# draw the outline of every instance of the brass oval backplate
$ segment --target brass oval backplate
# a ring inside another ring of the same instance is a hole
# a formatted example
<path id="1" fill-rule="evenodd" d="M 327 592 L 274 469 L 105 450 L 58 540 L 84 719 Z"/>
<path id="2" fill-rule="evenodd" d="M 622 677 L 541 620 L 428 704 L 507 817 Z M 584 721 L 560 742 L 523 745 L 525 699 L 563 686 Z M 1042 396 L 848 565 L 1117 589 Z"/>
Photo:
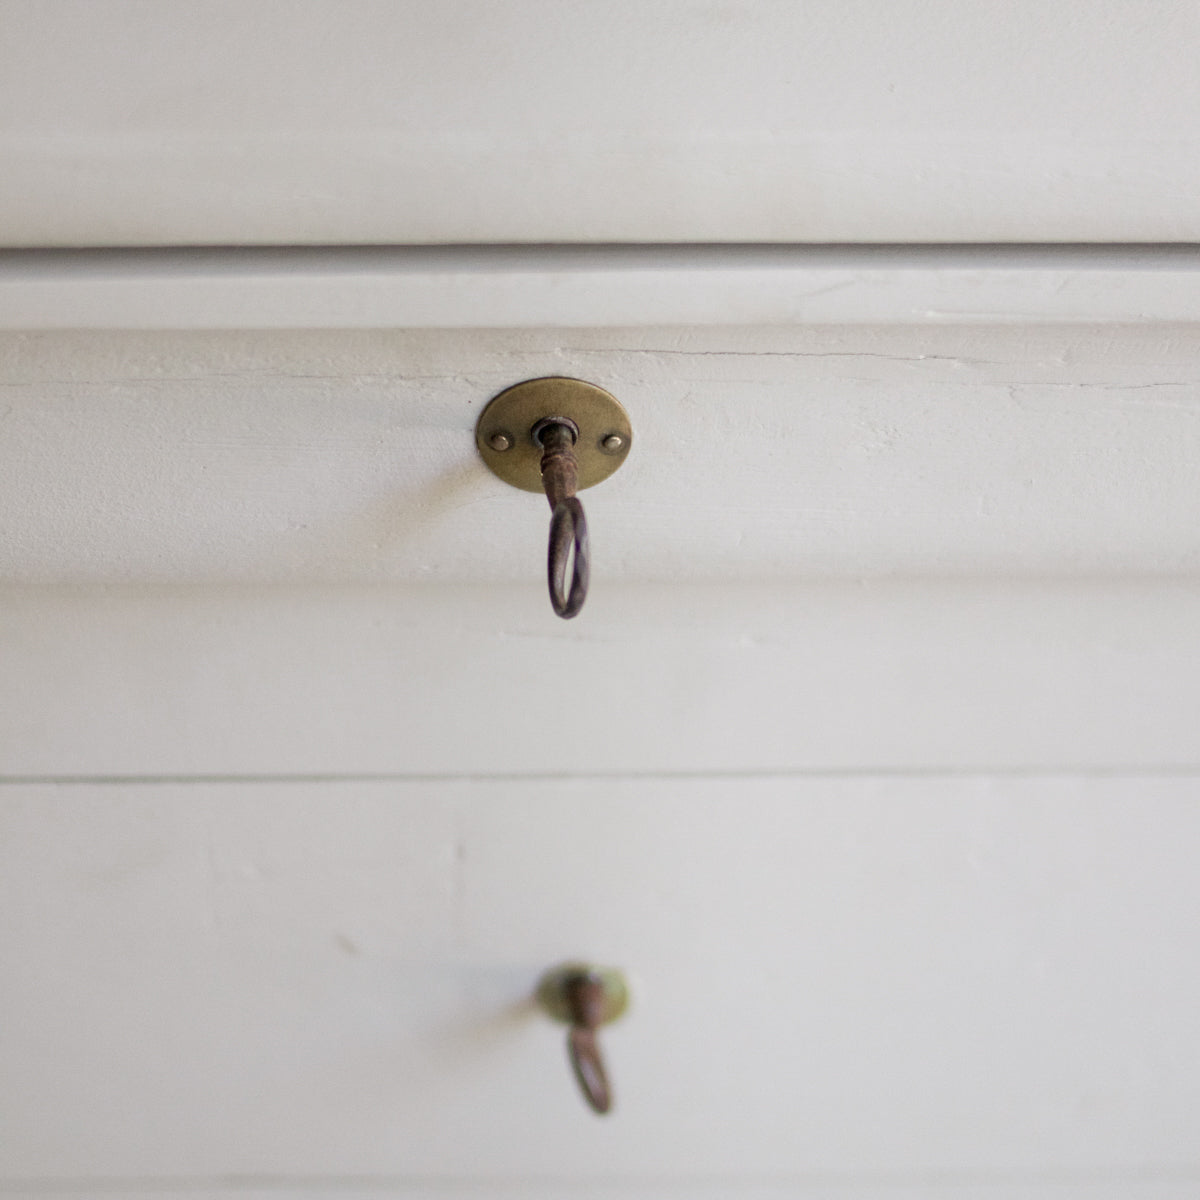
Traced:
<path id="1" fill-rule="evenodd" d="M 557 417 L 579 429 L 574 451 L 578 466 L 578 490 L 596 485 L 615 472 L 625 460 L 632 443 L 632 430 L 626 410 L 611 394 L 596 385 L 568 377 L 546 377 L 521 382 L 496 395 L 483 410 L 476 427 L 476 444 L 486 465 L 506 483 L 529 492 L 543 491 L 541 468 L 542 449 L 532 433 L 536 424 Z"/>
<path id="2" fill-rule="evenodd" d="M 536 994 L 538 1005 L 554 1020 L 568 1024 L 573 1021 L 569 992 L 571 984 L 582 976 L 596 980 L 601 986 L 603 998 L 599 1023 L 606 1024 L 618 1018 L 626 1011 L 629 1001 L 629 991 L 624 977 L 620 971 L 584 963 L 567 963 L 548 971 L 539 982 Z"/>

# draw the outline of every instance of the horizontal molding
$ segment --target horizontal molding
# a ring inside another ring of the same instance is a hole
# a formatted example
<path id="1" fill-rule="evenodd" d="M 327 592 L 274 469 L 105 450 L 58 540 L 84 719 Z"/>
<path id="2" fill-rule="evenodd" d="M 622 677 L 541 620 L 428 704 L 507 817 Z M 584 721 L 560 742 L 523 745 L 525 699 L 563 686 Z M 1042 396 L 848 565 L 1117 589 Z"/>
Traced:
<path id="1" fill-rule="evenodd" d="M 381 1177 L 336 1180 L 293 1178 L 264 1181 L 213 1180 L 79 1181 L 68 1184 L 36 1181 L 0 1181 L 0 1197 L 46 1197 L 55 1200 L 344 1200 L 559 1200 L 682 1200 L 728 1200 L 732 1195 L 744 1200 L 961 1200 L 965 1195 L 973 1200 L 1194 1200 L 1200 1175 L 1188 1173 L 1160 1178 L 1001 1181 L 988 1177 L 920 1182 L 862 1182 L 804 1178 L 763 1181 L 750 1177 L 717 1180 L 688 1178 L 665 1180 L 595 1181 L 582 1178 L 523 1182 L 487 1180 L 477 1182 L 410 1180 Z"/>
<path id="2" fill-rule="evenodd" d="M 873 323 L 1135 323 L 1200 321 L 1200 246 L 1145 247 L 671 246 L 617 246 L 550 246 L 277 248 L 141 250 L 15 250 L 0 253 L 0 329 L 534 328 Z"/>

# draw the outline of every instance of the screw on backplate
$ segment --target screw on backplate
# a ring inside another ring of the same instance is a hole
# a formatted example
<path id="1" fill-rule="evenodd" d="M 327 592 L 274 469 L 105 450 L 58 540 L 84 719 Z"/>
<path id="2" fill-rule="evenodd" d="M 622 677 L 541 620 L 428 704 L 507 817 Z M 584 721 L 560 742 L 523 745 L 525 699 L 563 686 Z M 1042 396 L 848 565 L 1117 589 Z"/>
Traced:
<path id="1" fill-rule="evenodd" d="M 611 454 L 617 453 L 624 448 L 625 442 L 622 436 L 614 433 L 608 435 L 601 440 L 600 447 L 604 452 Z"/>
<path id="2" fill-rule="evenodd" d="M 514 444 L 514 439 L 510 434 L 501 431 L 492 434 L 489 439 L 489 444 L 492 449 L 496 451 L 501 452 L 511 449 Z"/>

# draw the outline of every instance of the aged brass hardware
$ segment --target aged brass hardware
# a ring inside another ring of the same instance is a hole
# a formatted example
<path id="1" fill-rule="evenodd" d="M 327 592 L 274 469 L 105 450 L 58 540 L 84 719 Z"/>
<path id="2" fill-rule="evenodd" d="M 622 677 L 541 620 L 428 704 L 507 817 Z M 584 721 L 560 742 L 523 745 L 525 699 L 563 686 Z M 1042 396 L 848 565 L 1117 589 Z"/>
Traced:
<path id="1" fill-rule="evenodd" d="M 544 1011 L 553 1018 L 570 1026 L 567 1039 L 568 1056 L 575 1078 L 589 1106 L 598 1114 L 608 1113 L 612 1106 L 612 1090 L 596 1036 L 597 1027 L 621 1017 L 628 1005 L 628 987 L 621 973 L 613 969 L 574 963 L 554 968 L 542 977 L 537 990 L 537 999 Z"/>
<path id="2" fill-rule="evenodd" d="M 524 381 L 501 392 L 484 408 L 476 427 L 476 445 L 486 465 L 505 482 L 526 491 L 544 491 L 552 511 L 547 570 L 552 607 L 559 617 L 573 618 L 584 605 L 589 577 L 589 552 L 586 517 L 575 492 L 603 481 L 623 464 L 632 443 L 632 430 L 625 409 L 611 394 L 595 385 L 566 377 L 548 377 Z M 566 586 L 567 564 L 573 556 L 571 587 Z"/>

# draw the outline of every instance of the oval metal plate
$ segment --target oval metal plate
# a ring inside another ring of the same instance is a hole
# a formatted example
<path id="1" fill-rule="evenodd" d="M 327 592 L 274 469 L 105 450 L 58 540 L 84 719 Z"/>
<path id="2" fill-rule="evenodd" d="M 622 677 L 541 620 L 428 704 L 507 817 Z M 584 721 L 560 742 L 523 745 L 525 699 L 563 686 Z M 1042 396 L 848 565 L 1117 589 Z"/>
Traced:
<path id="1" fill-rule="evenodd" d="M 532 428 L 544 418 L 563 417 L 573 421 L 580 433 L 574 449 L 578 465 L 578 490 L 582 490 L 603 481 L 620 467 L 628 455 L 632 442 L 632 430 L 626 410 L 610 393 L 593 384 L 567 377 L 547 377 L 520 382 L 495 396 L 483 410 L 476 427 L 476 444 L 486 465 L 505 482 L 528 492 L 543 491 L 540 471 L 541 449 L 532 437 Z M 498 434 L 512 438 L 511 448 L 497 451 L 491 442 Z M 614 449 L 604 449 L 605 439 L 620 437 L 621 445 Z"/>

